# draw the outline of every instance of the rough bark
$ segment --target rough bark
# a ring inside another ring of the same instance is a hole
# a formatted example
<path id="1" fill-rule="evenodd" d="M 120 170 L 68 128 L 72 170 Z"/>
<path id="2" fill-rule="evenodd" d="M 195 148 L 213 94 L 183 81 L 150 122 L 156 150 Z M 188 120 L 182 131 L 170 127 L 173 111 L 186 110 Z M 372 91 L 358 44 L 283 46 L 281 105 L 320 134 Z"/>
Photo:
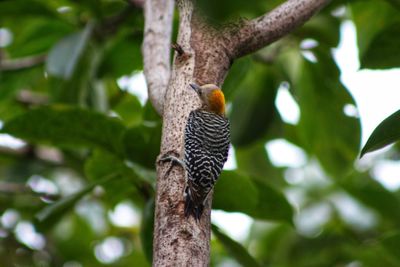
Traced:
<path id="1" fill-rule="evenodd" d="M 160 155 L 171 154 L 183 158 L 183 140 L 184 128 L 190 111 L 198 107 L 200 103 L 194 91 L 188 89 L 188 84 L 194 81 L 200 84 L 211 83 L 222 85 L 232 62 L 236 58 L 252 52 L 276 40 L 304 22 L 330 1 L 328 0 L 290 0 L 264 16 L 241 24 L 234 29 L 228 28 L 221 32 L 209 26 L 196 15 L 192 0 L 177 0 L 180 22 L 177 42 L 183 50 L 175 54 L 169 83 L 165 94 L 154 86 L 149 86 L 150 93 L 162 100 L 153 101 L 158 109 L 163 106 L 163 129 Z M 184 208 L 183 193 L 185 181 L 185 172 L 179 165 L 171 168 L 169 163 L 157 163 L 157 185 L 153 253 L 153 266 L 208 266 L 210 255 L 210 221 L 212 193 L 199 223 L 192 218 L 184 218 Z M 149 72 L 156 72 L 156 69 L 148 69 L 145 73 L 150 85 L 151 79 Z M 145 61 L 150 59 L 145 56 Z"/>
<path id="2" fill-rule="evenodd" d="M 142 52 L 144 60 L 144 72 L 148 88 L 148 95 L 154 107 L 160 115 L 162 115 L 165 93 L 170 76 L 170 50 L 172 31 L 172 23 L 174 7 L 174 0 L 146 0 L 144 3 L 144 7 L 145 25 Z"/>
<path id="3" fill-rule="evenodd" d="M 288 0 L 270 12 L 264 15 L 244 23 L 243 26 L 233 30 L 228 36 L 229 39 L 232 44 L 232 53 L 236 59 L 237 58 L 256 51 L 261 48 L 277 40 L 303 24 L 332 0 Z"/>

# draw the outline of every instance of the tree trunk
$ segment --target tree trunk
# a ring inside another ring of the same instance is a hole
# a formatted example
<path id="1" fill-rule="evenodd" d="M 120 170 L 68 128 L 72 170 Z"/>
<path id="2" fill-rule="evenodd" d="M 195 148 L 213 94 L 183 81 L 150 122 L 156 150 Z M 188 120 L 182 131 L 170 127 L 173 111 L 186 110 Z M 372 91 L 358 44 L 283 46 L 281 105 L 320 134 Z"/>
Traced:
<path id="1" fill-rule="evenodd" d="M 192 217 L 187 220 L 184 216 L 184 207 L 183 194 L 185 181 L 184 170 L 178 166 L 172 168 L 171 172 L 167 174 L 170 164 L 166 163 L 157 166 L 157 188 L 153 253 L 153 266 L 207 266 L 209 259 L 210 225 L 210 208 L 208 204 L 205 209 L 204 214 L 198 224 Z M 163 126 L 161 150 L 161 155 L 171 152 L 183 157 L 183 134 L 189 112 L 198 107 L 199 103 L 194 91 L 187 89 L 189 83 L 194 81 L 195 58 L 193 49 L 190 43 L 191 37 L 191 20 L 193 7 L 190 1 L 178 1 L 180 12 L 180 25 L 177 43 L 182 47 L 184 53 L 180 55 L 176 53 L 169 83 L 166 94 L 163 115 Z"/>

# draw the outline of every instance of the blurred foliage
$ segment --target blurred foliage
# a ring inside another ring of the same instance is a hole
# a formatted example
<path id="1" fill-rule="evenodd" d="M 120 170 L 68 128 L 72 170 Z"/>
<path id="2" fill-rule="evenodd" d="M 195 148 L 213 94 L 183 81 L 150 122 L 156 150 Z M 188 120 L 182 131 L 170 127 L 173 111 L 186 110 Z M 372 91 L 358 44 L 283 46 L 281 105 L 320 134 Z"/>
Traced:
<path id="1" fill-rule="evenodd" d="M 161 121 L 149 102 L 143 104 L 133 92 L 124 88 L 120 77 L 139 77 L 142 68 L 141 45 L 143 33 L 143 10 L 130 1 L 114 0 L 8 0 L 0 2 L 0 104 L 1 138 L 11 138 L 5 134 L 24 140 L 15 145 L 0 143 L 0 266 L 151 266 L 155 179 L 155 161 L 160 147 Z M 334 1 L 305 25 L 267 48 L 235 62 L 224 83 L 237 168 L 223 173 L 215 188 L 214 209 L 245 214 L 253 219 L 250 231 L 240 243 L 213 224 L 212 266 L 340 266 L 400 266 L 400 192 L 386 189 L 375 177 L 374 164 L 359 167 L 356 161 L 360 150 L 360 118 L 346 115 L 345 108 L 357 106 L 340 79 L 340 71 L 333 58 L 331 50 L 339 45 L 341 22 L 351 20 L 356 26 L 361 68 L 386 69 L 400 66 L 399 49 L 400 2 L 396 0 L 378 1 Z M 216 1 L 200 0 L 197 5 L 212 23 L 220 24 L 259 16 L 279 4 L 282 0 L 258 1 Z M 305 153 L 305 163 L 298 167 L 275 166 L 265 144 L 276 139 L 285 140 Z M 400 117 L 397 111 L 378 126 L 363 149 L 362 155 L 399 140 Z M 285 90 L 292 96 L 300 111 L 299 123 L 285 122 L 276 105 L 276 95 Z M 395 158 L 399 147 L 387 157 Z"/>

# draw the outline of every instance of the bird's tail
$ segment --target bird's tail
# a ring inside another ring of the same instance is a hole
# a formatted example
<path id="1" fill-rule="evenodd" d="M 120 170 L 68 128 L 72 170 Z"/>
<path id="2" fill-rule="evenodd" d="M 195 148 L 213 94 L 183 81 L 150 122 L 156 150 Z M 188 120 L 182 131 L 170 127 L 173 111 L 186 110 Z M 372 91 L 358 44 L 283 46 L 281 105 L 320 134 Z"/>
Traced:
<path id="1" fill-rule="evenodd" d="M 202 202 L 195 201 L 190 191 L 189 187 L 186 187 L 185 192 L 185 216 L 188 217 L 192 215 L 197 221 L 199 221 L 203 212 L 204 208 L 204 206 Z"/>

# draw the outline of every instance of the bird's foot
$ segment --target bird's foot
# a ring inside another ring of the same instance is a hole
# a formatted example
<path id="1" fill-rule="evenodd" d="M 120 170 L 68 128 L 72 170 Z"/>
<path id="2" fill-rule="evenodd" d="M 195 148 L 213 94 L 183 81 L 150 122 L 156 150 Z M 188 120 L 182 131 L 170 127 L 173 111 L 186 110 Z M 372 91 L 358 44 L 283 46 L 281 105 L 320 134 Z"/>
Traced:
<path id="1" fill-rule="evenodd" d="M 166 173 L 166 175 L 168 175 L 172 169 L 173 166 L 178 165 L 185 169 L 185 165 L 184 161 L 179 158 L 179 153 L 178 153 L 175 151 L 168 151 L 168 152 L 162 155 L 160 155 L 157 161 L 157 164 L 161 164 L 163 163 L 170 162 L 171 163 Z"/>

